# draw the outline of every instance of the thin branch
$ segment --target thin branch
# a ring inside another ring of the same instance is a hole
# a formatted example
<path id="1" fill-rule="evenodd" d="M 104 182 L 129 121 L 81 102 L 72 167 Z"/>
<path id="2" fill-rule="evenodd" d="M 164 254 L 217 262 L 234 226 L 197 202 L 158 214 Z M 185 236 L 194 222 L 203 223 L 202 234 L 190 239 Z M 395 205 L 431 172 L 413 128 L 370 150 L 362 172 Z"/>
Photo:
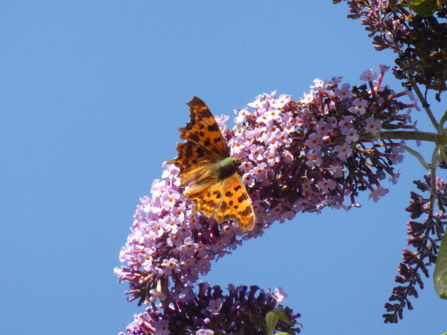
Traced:
<path id="1" fill-rule="evenodd" d="M 362 133 L 358 139 L 363 140 L 378 138 L 379 139 L 394 139 L 417 140 L 421 140 L 426 141 L 435 142 L 437 134 L 435 133 L 424 132 L 416 131 L 388 131 L 384 132 L 379 132 L 378 134 L 374 135 L 370 133 Z"/>
<path id="2" fill-rule="evenodd" d="M 435 128 L 436 129 L 438 129 L 439 126 L 437 121 L 436 120 L 429 107 L 429 105 L 426 100 L 419 88 L 416 84 L 413 84 L 413 88 L 416 93 L 416 94 L 421 102 L 422 106 L 426 112 L 431 121 Z"/>

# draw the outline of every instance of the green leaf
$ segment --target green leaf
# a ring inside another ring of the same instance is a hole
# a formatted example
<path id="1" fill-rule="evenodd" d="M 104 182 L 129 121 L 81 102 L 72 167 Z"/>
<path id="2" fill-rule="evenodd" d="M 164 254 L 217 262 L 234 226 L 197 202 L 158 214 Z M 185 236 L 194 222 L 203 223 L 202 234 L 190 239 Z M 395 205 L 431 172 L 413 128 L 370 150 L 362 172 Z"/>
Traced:
<path id="1" fill-rule="evenodd" d="M 428 0 L 409 0 L 409 4 L 412 6 L 417 5 L 419 5 L 425 2 L 426 1 Z"/>
<path id="2" fill-rule="evenodd" d="M 267 333 L 267 335 L 273 335 L 276 327 L 277 322 L 279 321 L 279 317 L 272 311 L 271 311 L 266 314 Z"/>
<path id="3" fill-rule="evenodd" d="M 276 327 L 277 322 L 280 320 L 285 322 L 289 324 L 289 325 L 293 325 L 293 321 L 292 323 L 288 318 L 281 305 L 278 305 L 275 309 L 271 311 L 266 314 L 267 334 L 269 335 L 273 335 Z M 280 333 L 283 334 L 288 334 L 286 333 Z"/>
<path id="4" fill-rule="evenodd" d="M 413 10 L 419 15 L 423 17 L 429 17 L 433 15 L 437 8 L 437 0 L 410 0 L 410 6 L 412 10 Z"/>
<path id="5" fill-rule="evenodd" d="M 293 322 L 290 321 L 287 316 L 282 307 L 282 305 L 278 305 L 273 311 L 279 318 L 281 320 L 289 324 L 289 325 L 293 325 Z"/>
<path id="6" fill-rule="evenodd" d="M 429 170 L 430 168 L 430 167 L 426 162 L 420 153 L 412 149 L 407 146 L 404 146 L 406 150 L 407 151 L 418 159 L 425 169 Z"/>
<path id="7" fill-rule="evenodd" d="M 441 243 L 436 264 L 435 271 L 434 269 L 433 279 L 435 287 L 436 292 L 442 299 L 447 299 L 447 234 L 445 234 Z"/>

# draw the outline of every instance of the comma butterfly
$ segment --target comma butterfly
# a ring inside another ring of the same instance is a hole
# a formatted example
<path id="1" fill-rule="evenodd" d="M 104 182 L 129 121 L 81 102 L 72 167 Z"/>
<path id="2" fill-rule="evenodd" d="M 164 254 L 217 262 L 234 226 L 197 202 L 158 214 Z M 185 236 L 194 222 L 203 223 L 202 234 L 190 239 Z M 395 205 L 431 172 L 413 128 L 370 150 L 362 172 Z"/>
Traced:
<path id="1" fill-rule="evenodd" d="M 237 223 L 242 231 L 253 230 L 255 223 L 255 217 L 252 205 L 242 180 L 237 171 L 238 166 L 242 163 L 242 159 L 231 157 L 226 143 L 213 115 L 205 103 L 196 96 L 186 105 L 190 106 L 190 120 L 184 128 L 179 128 L 181 139 L 186 140 L 186 143 L 177 143 L 178 157 L 166 163 L 177 165 L 180 170 L 179 175 L 182 187 L 194 181 L 196 182 L 188 189 L 184 193 L 188 200 L 194 202 L 194 210 L 191 217 L 201 212 L 209 218 L 214 217 L 219 224 L 225 221 L 231 220 Z"/>

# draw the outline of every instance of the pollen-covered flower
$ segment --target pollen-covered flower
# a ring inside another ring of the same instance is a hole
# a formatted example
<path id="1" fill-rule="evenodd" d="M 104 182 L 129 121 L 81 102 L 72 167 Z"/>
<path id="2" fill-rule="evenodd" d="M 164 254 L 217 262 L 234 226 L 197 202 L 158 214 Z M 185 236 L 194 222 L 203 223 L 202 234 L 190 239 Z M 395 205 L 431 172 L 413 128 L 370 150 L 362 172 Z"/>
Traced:
<path id="1" fill-rule="evenodd" d="M 345 141 L 348 143 L 354 142 L 358 140 L 359 136 L 357 132 L 354 128 L 345 128 L 342 130 L 342 134 L 345 135 Z"/>
<path id="2" fill-rule="evenodd" d="M 375 135 L 376 134 L 378 133 L 380 128 L 381 128 L 381 122 L 380 120 L 376 120 L 372 117 L 370 117 L 365 120 L 366 122 L 366 127 L 365 125 L 366 131 L 370 132 Z"/>
<path id="3" fill-rule="evenodd" d="M 209 304 L 206 309 L 213 315 L 218 315 L 221 308 L 222 308 L 223 300 L 220 298 L 216 299 L 218 300 L 211 300 Z"/>
<path id="4" fill-rule="evenodd" d="M 357 98 L 353 101 L 352 105 L 353 103 L 352 109 L 354 113 L 358 113 L 361 115 L 363 115 L 366 111 L 367 101 L 359 98 Z"/>
<path id="5" fill-rule="evenodd" d="M 377 74 L 371 69 L 369 69 L 365 71 L 360 75 L 360 80 L 367 81 L 372 81 L 377 79 Z"/>
<path id="6" fill-rule="evenodd" d="M 352 97 L 352 93 L 350 89 L 350 84 L 348 83 L 343 83 L 341 87 L 341 89 L 337 88 L 334 89 L 335 93 L 335 97 L 336 96 L 342 99 L 347 99 Z"/>
<path id="7" fill-rule="evenodd" d="M 338 152 L 338 158 L 343 161 L 344 161 L 351 155 L 352 151 L 352 149 L 350 145 L 346 143 L 343 146 L 339 145 L 334 148 L 334 152 Z"/>
<path id="8" fill-rule="evenodd" d="M 167 275 L 170 275 L 173 271 L 177 272 L 180 271 L 180 266 L 178 263 L 180 262 L 177 260 L 178 259 L 172 258 L 168 260 L 167 259 L 163 260 L 162 266 L 165 267 L 164 273 Z"/>
<path id="9" fill-rule="evenodd" d="M 158 289 L 152 289 L 151 291 L 150 289 L 151 298 L 150 296 L 150 301 L 154 303 L 157 299 L 162 300 L 166 299 L 166 295 L 162 292 L 157 290 Z"/>

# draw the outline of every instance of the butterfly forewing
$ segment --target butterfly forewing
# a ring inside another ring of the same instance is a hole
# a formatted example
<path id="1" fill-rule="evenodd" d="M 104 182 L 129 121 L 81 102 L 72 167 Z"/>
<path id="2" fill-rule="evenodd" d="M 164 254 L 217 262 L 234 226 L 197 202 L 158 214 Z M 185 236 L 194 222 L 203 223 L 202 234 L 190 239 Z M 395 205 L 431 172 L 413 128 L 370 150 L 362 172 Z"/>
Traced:
<path id="1" fill-rule="evenodd" d="M 190 122 L 183 128 L 179 129 L 181 138 L 187 141 L 191 141 L 201 146 L 205 149 L 209 151 L 211 155 L 216 155 L 221 159 L 229 157 L 228 148 L 213 115 L 205 103 L 200 98 L 195 97 L 186 105 L 190 106 Z"/>

